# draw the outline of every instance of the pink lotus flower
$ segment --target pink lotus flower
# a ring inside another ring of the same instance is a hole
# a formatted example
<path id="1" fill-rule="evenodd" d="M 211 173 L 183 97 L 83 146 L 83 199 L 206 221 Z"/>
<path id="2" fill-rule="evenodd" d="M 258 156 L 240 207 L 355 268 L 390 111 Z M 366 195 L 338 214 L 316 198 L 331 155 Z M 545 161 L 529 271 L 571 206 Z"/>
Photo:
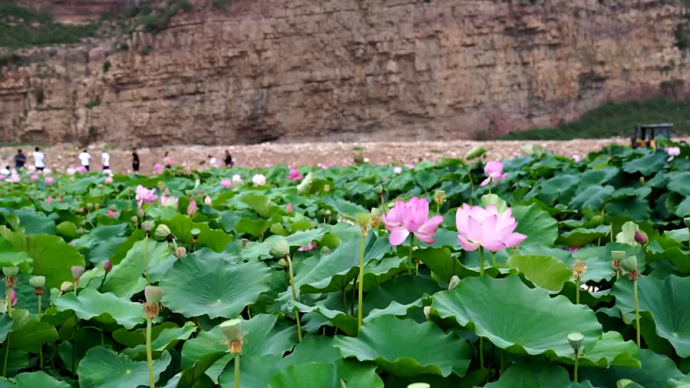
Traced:
<path id="1" fill-rule="evenodd" d="M 50 206 L 51 204 L 52 206 L 53 200 L 52 196 L 49 196 L 47 200 L 47 202 Z"/>
<path id="2" fill-rule="evenodd" d="M 0 181 L 3 180 L 7 179 L 6 178 L 6 176 L 1 174 L 0 175 Z"/>
<path id="3" fill-rule="evenodd" d="M 575 154 L 576 155 L 572 155 L 572 159 L 577 163 L 580 162 L 581 159 L 580 156 Z"/>
<path id="4" fill-rule="evenodd" d="M 484 180 L 481 184 L 481 186 L 485 186 L 492 182 L 496 182 L 507 178 L 508 174 L 503 174 L 503 169 L 504 167 L 502 162 L 498 160 L 494 161 L 491 161 L 486 164 L 484 171 L 488 178 Z"/>
<path id="5" fill-rule="evenodd" d="M 19 183 L 21 180 L 20 176 L 17 174 L 13 172 L 10 176 L 9 180 L 8 181 L 12 183 Z"/>
<path id="6" fill-rule="evenodd" d="M 288 177 L 286 178 L 293 181 L 297 181 L 303 179 L 303 177 L 300 173 L 296 168 L 291 168 Z"/>
<path id="7" fill-rule="evenodd" d="M 288 213 L 292 213 L 293 211 L 293 205 L 290 203 L 288 203 L 286 207 Z"/>
<path id="8" fill-rule="evenodd" d="M 156 163 L 154 166 L 154 173 L 159 174 L 163 172 L 163 167 L 160 163 Z"/>
<path id="9" fill-rule="evenodd" d="M 477 249 L 481 246 L 486 249 L 494 252 L 518 245 L 528 237 L 519 233 L 513 233 L 518 224 L 515 219 L 511 217 L 512 211 L 511 209 L 506 210 L 503 214 L 499 214 L 495 205 L 491 205 L 485 209 L 479 206 L 471 207 L 465 203 L 458 210 L 456 216 L 456 224 L 458 232 L 458 239 L 464 250 L 473 251 Z"/>
<path id="10" fill-rule="evenodd" d="M 12 307 L 16 306 L 18 300 L 17 299 L 17 295 L 14 289 L 11 289 L 11 303 Z M 7 291 L 5 296 L 6 296 L 5 300 L 7 300 Z"/>
<path id="11" fill-rule="evenodd" d="M 238 174 L 234 174 L 232 178 L 232 182 L 237 183 L 243 182 L 242 181 L 242 179 L 240 175 Z"/>
<path id="12" fill-rule="evenodd" d="M 178 205 L 178 199 L 174 197 L 162 195 L 160 199 L 161 199 L 161 204 L 162 206 L 173 207 L 177 207 Z"/>
<path id="13" fill-rule="evenodd" d="M 402 173 L 402 167 L 398 166 L 396 166 L 395 168 L 394 166 L 393 172 L 396 174 L 398 174 Z"/>
<path id="14" fill-rule="evenodd" d="M 196 201 L 191 201 L 188 206 L 187 210 L 187 214 L 190 216 L 194 216 L 196 213 L 197 209 L 197 205 Z"/>
<path id="15" fill-rule="evenodd" d="M 80 173 L 85 173 L 87 172 L 86 167 L 82 166 L 79 167 L 75 170 Z"/>
<path id="16" fill-rule="evenodd" d="M 158 195 L 156 195 L 153 189 L 150 190 L 138 184 L 136 191 L 136 196 L 135 198 L 138 202 L 139 207 L 141 207 L 143 203 L 149 204 L 158 199 Z"/>
<path id="17" fill-rule="evenodd" d="M 437 230 L 438 225 L 443 221 L 443 216 L 437 215 L 428 220 L 429 210 L 429 205 L 426 199 L 421 199 L 414 197 L 407 202 L 398 200 L 395 205 L 382 219 L 387 229 L 391 231 L 389 242 L 395 246 L 402 244 L 411 232 L 420 240 L 428 244 L 433 244 L 435 240 L 433 237 Z"/>
<path id="18" fill-rule="evenodd" d="M 318 247 L 317 246 L 315 242 L 312 242 L 306 246 L 302 247 L 299 248 L 298 251 L 309 251 L 314 250 Z"/>
<path id="19" fill-rule="evenodd" d="M 118 218 L 117 217 L 117 212 L 111 210 L 107 210 L 107 216 L 112 219 Z"/>
<path id="20" fill-rule="evenodd" d="M 265 163 L 265 168 L 269 168 L 272 167 L 272 164 L 267 163 L 266 165 Z"/>
<path id="21" fill-rule="evenodd" d="M 43 175 L 50 175 L 52 172 L 53 171 L 49 168 L 45 168 L 42 172 Z"/>
<path id="22" fill-rule="evenodd" d="M 232 187 L 232 181 L 228 179 L 222 179 L 221 181 L 221 185 L 228 189 Z"/>
<path id="23" fill-rule="evenodd" d="M 54 179 L 51 177 L 46 177 L 45 180 L 44 179 L 46 185 L 53 185 L 54 183 Z"/>
<path id="24" fill-rule="evenodd" d="M 104 264 L 104 269 L 106 273 L 108 273 L 112 270 L 113 266 L 111 259 L 108 259 Z"/>
<path id="25" fill-rule="evenodd" d="M 204 200 L 204 203 L 207 205 L 211 206 L 212 204 L 212 198 L 211 200 L 210 196 L 206 196 Z"/>
<path id="26" fill-rule="evenodd" d="M 106 178 L 104 182 L 107 184 L 112 184 L 113 182 L 113 178 L 110 176 Z"/>
<path id="27" fill-rule="evenodd" d="M 680 152 L 681 152 L 679 147 L 668 147 L 664 149 L 668 154 L 670 156 L 680 156 Z"/>
<path id="28" fill-rule="evenodd" d="M 39 179 L 39 175 L 35 174 L 30 176 L 30 181 L 35 181 Z"/>
<path id="29" fill-rule="evenodd" d="M 71 168 L 67 168 L 66 173 L 69 175 L 73 175 L 77 172 L 76 171 L 75 169 L 70 167 Z"/>

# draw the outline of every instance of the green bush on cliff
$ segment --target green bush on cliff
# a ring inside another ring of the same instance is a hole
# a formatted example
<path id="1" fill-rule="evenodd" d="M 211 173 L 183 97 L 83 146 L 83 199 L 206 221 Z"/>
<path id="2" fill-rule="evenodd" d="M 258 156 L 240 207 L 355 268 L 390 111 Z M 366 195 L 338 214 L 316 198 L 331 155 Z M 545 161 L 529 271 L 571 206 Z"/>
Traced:
<path id="1" fill-rule="evenodd" d="M 65 25 L 58 23 L 54 23 L 51 16 L 45 13 L 35 11 L 10 4 L 0 4 L 0 47 L 19 48 L 29 46 L 39 46 L 68 43 L 78 43 L 81 39 L 96 35 L 96 28 L 93 24 L 79 25 Z"/>

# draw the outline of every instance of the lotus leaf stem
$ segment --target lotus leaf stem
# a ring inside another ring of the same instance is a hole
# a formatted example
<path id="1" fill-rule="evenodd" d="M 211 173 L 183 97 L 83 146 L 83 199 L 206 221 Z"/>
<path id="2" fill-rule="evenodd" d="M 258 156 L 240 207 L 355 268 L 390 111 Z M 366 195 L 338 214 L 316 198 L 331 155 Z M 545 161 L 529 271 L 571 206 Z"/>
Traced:
<path id="1" fill-rule="evenodd" d="M 234 382 L 235 382 L 234 386 L 235 388 L 239 388 L 240 386 L 240 354 L 235 355 L 234 366 Z"/>
<path id="2" fill-rule="evenodd" d="M 150 286 L 149 269 L 147 257 L 148 251 L 148 241 L 149 239 L 147 235 L 145 238 L 145 241 L 144 260 L 146 272 L 146 275 L 147 285 Z"/>
<path id="3" fill-rule="evenodd" d="M 297 297 L 294 279 L 293 266 L 292 261 L 289 254 L 285 256 L 285 258 L 288 264 L 288 269 L 290 280 L 290 282 L 293 298 L 295 302 L 299 302 Z M 300 320 L 299 311 L 295 312 L 297 325 L 298 336 L 299 342 L 302 342 L 301 324 Z"/>
<path id="4" fill-rule="evenodd" d="M 6 377 L 7 367 L 8 358 L 10 350 L 9 351 L 10 339 L 11 333 L 8 333 L 7 338 L 3 368 L 3 377 Z M 12 289 L 11 287 L 6 287 L 6 300 L 8 311 L 8 315 L 11 319 L 12 315 L 12 299 L 11 295 Z"/>
<path id="5" fill-rule="evenodd" d="M 146 347 L 147 361 L 149 373 L 150 383 L 150 388 L 155 388 L 155 378 L 153 365 L 151 340 L 152 334 L 152 322 L 150 318 L 147 318 L 146 339 Z"/>
<path id="6" fill-rule="evenodd" d="M 10 350 L 9 351 L 10 339 L 11 333 L 8 333 L 7 338 L 6 344 L 4 361 L 3 368 L 3 377 L 7 377 L 7 367 L 8 357 Z"/>
<path id="7" fill-rule="evenodd" d="M 251 321 L 252 318 L 251 311 L 251 305 L 248 305 L 247 307 L 247 311 L 248 317 Z"/>
<path id="8" fill-rule="evenodd" d="M 483 337 L 479 337 L 479 342 L 480 366 L 480 370 L 484 370 L 485 368 L 484 364 L 483 349 Z"/>
<path id="9" fill-rule="evenodd" d="M 493 267 L 497 267 L 496 260 L 496 252 L 493 252 L 492 250 L 492 263 Z"/>
<path id="10" fill-rule="evenodd" d="M 480 247 L 480 276 L 483 276 L 484 274 L 484 249 L 481 245 Z"/>
<path id="11" fill-rule="evenodd" d="M 38 295 L 38 322 L 40 322 L 42 317 L 42 310 L 41 306 L 42 300 L 42 295 Z M 42 371 L 44 367 L 43 358 L 43 345 L 42 343 L 39 349 L 39 362 L 40 368 Z"/>
<path id="12" fill-rule="evenodd" d="M 474 190 L 475 192 L 473 181 L 471 175 L 471 168 L 469 168 L 468 171 L 468 176 L 471 187 L 472 196 L 470 198 L 470 205 L 472 205 L 472 199 L 474 196 Z"/>
<path id="13" fill-rule="evenodd" d="M 356 277 L 353 281 L 352 292 L 351 300 L 352 302 L 350 305 L 350 315 L 354 317 L 354 303 L 355 297 L 357 290 L 357 279 Z"/>
<path id="14" fill-rule="evenodd" d="M 360 246 L 360 255 L 359 278 L 359 284 L 358 307 L 358 336 L 359 338 L 362 322 L 362 316 L 363 286 L 364 264 L 364 251 L 366 235 L 366 228 L 363 234 Z M 410 261 L 411 259 L 412 247 L 411 245 L 410 250 Z M 411 272 L 411 266 L 410 269 Z"/>
<path id="15" fill-rule="evenodd" d="M 580 303 L 580 280 L 578 279 L 576 279 L 576 305 L 579 305 Z"/>
<path id="16" fill-rule="evenodd" d="M 574 374 L 574 382 L 577 383 L 578 381 L 578 375 L 579 357 L 579 351 L 575 351 L 575 355 Z"/>
<path id="17" fill-rule="evenodd" d="M 413 263 L 413 250 L 414 238 L 411 234 L 410 238 L 409 255 L 409 265 L 408 272 L 411 276 L 412 273 Z"/>
<path id="18" fill-rule="evenodd" d="M 636 279 L 633 283 L 634 295 L 635 307 L 636 325 L 637 333 L 636 337 L 638 348 L 641 347 L 641 341 L 640 318 L 639 298 L 638 289 L 638 280 Z"/>

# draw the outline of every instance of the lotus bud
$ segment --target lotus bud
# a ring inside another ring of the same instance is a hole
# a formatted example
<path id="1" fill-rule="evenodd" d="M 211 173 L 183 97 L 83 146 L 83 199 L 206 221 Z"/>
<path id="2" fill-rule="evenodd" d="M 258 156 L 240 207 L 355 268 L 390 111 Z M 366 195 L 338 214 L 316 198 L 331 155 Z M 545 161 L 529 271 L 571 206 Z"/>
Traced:
<path id="1" fill-rule="evenodd" d="M 457 275 L 453 275 L 449 283 L 448 290 L 452 291 L 453 290 L 459 285 L 460 281 L 460 279 Z"/>
<path id="2" fill-rule="evenodd" d="M 196 228 L 195 228 L 190 231 L 190 234 L 191 232 L 193 242 L 197 242 L 200 234 L 200 229 Z"/>
<path id="3" fill-rule="evenodd" d="M 635 384 L 635 382 L 631 380 L 627 379 L 620 379 L 622 380 L 618 380 L 616 384 L 616 388 L 624 388 L 628 386 L 628 385 Z"/>
<path id="4" fill-rule="evenodd" d="M 278 261 L 277 266 L 277 267 L 279 270 L 283 270 L 287 268 L 288 266 L 288 265 L 287 261 L 283 258 L 282 258 Z"/>
<path id="5" fill-rule="evenodd" d="M 78 282 L 79 279 L 83 274 L 85 270 L 84 267 L 78 266 L 73 266 L 71 267 L 71 271 L 74 281 L 77 282 Z"/>
<path id="6" fill-rule="evenodd" d="M 108 273 L 112 270 L 113 266 L 111 259 L 108 259 L 104 264 L 104 269 L 106 273 Z"/>
<path id="7" fill-rule="evenodd" d="M 323 188 L 324 192 L 330 192 L 331 188 L 331 186 L 329 185 L 324 185 Z"/>
<path id="8" fill-rule="evenodd" d="M 424 306 L 423 311 L 424 314 L 427 321 L 430 320 L 431 306 Z"/>
<path id="9" fill-rule="evenodd" d="M 371 211 L 371 223 L 372 227 L 377 228 L 378 228 L 382 219 L 382 212 L 377 208 L 372 208 Z"/>
<path id="10" fill-rule="evenodd" d="M 92 203 L 87 203 L 86 207 L 88 211 L 92 211 L 94 206 L 93 205 Z"/>
<path id="11" fill-rule="evenodd" d="M 113 211 L 117 211 L 117 206 L 115 205 L 110 205 L 109 208 L 109 210 Z"/>
<path id="12" fill-rule="evenodd" d="M 84 230 L 83 228 L 80 228 L 76 229 L 75 233 L 79 236 L 83 235 L 84 234 Z"/>
<path id="13" fill-rule="evenodd" d="M 416 383 L 408 385 L 408 388 L 431 388 L 431 385 L 427 383 Z"/>
<path id="14" fill-rule="evenodd" d="M 641 245 L 643 245 L 647 244 L 648 240 L 648 238 L 646 234 L 642 232 L 638 231 L 636 231 L 634 237 L 635 241 Z"/>
<path id="15" fill-rule="evenodd" d="M 29 284 L 34 288 L 43 288 L 45 285 L 45 277 L 43 276 L 34 276 L 29 279 Z"/>
<path id="16" fill-rule="evenodd" d="M 60 291 L 63 293 L 65 293 L 73 289 L 73 285 L 72 283 L 68 281 L 64 281 L 61 285 L 60 287 Z"/>
<path id="17" fill-rule="evenodd" d="M 436 204 L 441 205 L 445 202 L 446 198 L 446 193 L 442 190 L 436 190 L 434 194 L 433 199 Z"/>
<path id="18" fill-rule="evenodd" d="M 645 184 L 645 179 L 644 177 L 640 177 L 639 181 L 640 181 L 641 184 Z"/>
<path id="19" fill-rule="evenodd" d="M 131 219 L 132 224 L 136 227 L 138 224 L 138 217 L 136 216 L 132 216 Z"/>
<path id="20" fill-rule="evenodd" d="M 233 319 L 224 322 L 220 324 L 221 330 L 226 338 L 230 352 L 233 354 L 240 354 L 242 349 L 242 327 L 241 329 L 242 319 Z"/>
<path id="21" fill-rule="evenodd" d="M 465 159 L 470 160 L 477 158 L 481 156 L 486 153 L 486 149 L 480 146 L 478 146 L 473 148 L 465 155 Z"/>
<path id="22" fill-rule="evenodd" d="M 690 228 L 690 217 L 687 217 L 683 219 L 683 221 L 686 227 Z"/>
<path id="23" fill-rule="evenodd" d="M 242 238 L 241 241 L 241 245 L 243 249 L 246 248 L 247 245 L 249 240 L 245 238 Z"/>
<path id="24" fill-rule="evenodd" d="M 321 250 L 321 253 L 325 255 L 330 253 L 331 251 L 329 247 L 325 246 L 322 246 L 320 252 Z"/>
<path id="25" fill-rule="evenodd" d="M 288 243 L 286 239 L 281 238 L 275 242 L 270 250 L 270 255 L 275 258 L 283 258 L 290 254 L 290 248 Z"/>
<path id="26" fill-rule="evenodd" d="M 287 213 L 291 214 L 293 211 L 293 205 L 290 203 L 288 203 L 286 207 Z"/>
<path id="27" fill-rule="evenodd" d="M 372 218 L 372 214 L 368 213 L 358 213 L 355 218 L 356 224 L 360 226 L 363 230 L 367 228 L 371 224 Z"/>
<path id="28" fill-rule="evenodd" d="M 150 304 L 156 304 L 160 303 L 161 300 L 163 295 L 163 291 L 161 288 L 153 286 L 149 286 L 145 287 L 145 294 L 146 302 Z"/>
<path id="29" fill-rule="evenodd" d="M 140 218 L 143 218 L 145 215 L 145 213 L 143 209 L 141 208 L 138 209 L 138 214 Z"/>
<path id="30" fill-rule="evenodd" d="M 3 267 L 3 274 L 7 277 L 15 277 L 18 275 L 19 269 L 18 267 L 14 266 L 9 266 L 7 267 Z"/>
<path id="31" fill-rule="evenodd" d="M 146 232 L 151 232 L 155 226 L 155 223 L 152 221 L 143 221 L 141 225 L 142 229 Z"/>
<path id="32" fill-rule="evenodd" d="M 99 210 L 100 208 L 100 204 L 95 204 L 95 210 Z"/>
<path id="33" fill-rule="evenodd" d="M 568 342 L 569 344 L 576 354 L 578 354 L 581 348 L 584 337 L 581 333 L 575 332 L 567 335 Z"/>
<path id="34" fill-rule="evenodd" d="M 383 191 L 383 187 L 380 185 L 378 185 L 374 187 L 373 191 L 377 194 L 381 194 Z"/>
<path id="35" fill-rule="evenodd" d="M 192 200 L 189 204 L 187 209 L 187 213 L 190 217 L 195 215 L 197 211 L 197 205 L 196 201 Z"/>
<path id="36" fill-rule="evenodd" d="M 330 210 L 327 209 L 324 213 L 325 216 L 327 217 L 331 217 L 332 214 Z"/>
<path id="37" fill-rule="evenodd" d="M 611 254 L 613 260 L 616 261 L 622 261 L 626 256 L 626 252 L 622 251 L 612 251 Z"/>
<path id="38" fill-rule="evenodd" d="M 175 256 L 178 258 L 183 258 L 186 254 L 186 249 L 183 247 L 178 247 L 175 251 Z"/>
<path id="39" fill-rule="evenodd" d="M 631 256 L 627 257 L 620 261 L 622 268 L 629 272 L 637 270 L 637 266 L 638 264 L 636 256 L 632 255 L 634 256 Z"/>
<path id="40" fill-rule="evenodd" d="M 576 280 L 582 280 L 587 270 L 587 266 L 585 262 L 581 260 L 576 260 L 572 266 L 571 268 L 573 272 L 573 275 Z"/>
<path id="41" fill-rule="evenodd" d="M 167 241 L 171 240 L 171 232 L 167 225 L 161 224 L 160 224 L 155 231 L 154 237 L 156 241 L 161 242 Z"/>

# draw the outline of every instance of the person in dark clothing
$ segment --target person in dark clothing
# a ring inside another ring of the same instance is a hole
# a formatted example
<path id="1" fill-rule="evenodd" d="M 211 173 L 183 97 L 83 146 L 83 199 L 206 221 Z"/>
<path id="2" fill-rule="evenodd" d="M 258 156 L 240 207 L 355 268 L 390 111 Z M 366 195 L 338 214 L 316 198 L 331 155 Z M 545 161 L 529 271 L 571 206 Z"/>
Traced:
<path id="1" fill-rule="evenodd" d="M 170 156 L 168 151 L 165 152 L 164 161 L 164 165 L 166 169 L 172 169 L 172 157 Z"/>
<path id="2" fill-rule="evenodd" d="M 132 167 L 134 172 L 137 173 L 139 172 L 140 164 L 140 160 L 138 155 L 136 151 L 136 149 L 134 149 L 132 153 Z"/>
<path id="3" fill-rule="evenodd" d="M 226 167 L 233 167 L 234 165 L 234 163 L 230 154 L 228 150 L 225 151 L 225 156 L 224 160 Z"/>
<path id="4" fill-rule="evenodd" d="M 17 153 L 14 158 L 17 172 L 18 171 L 23 167 L 27 160 L 27 156 L 23 154 L 21 149 L 18 149 Z"/>

